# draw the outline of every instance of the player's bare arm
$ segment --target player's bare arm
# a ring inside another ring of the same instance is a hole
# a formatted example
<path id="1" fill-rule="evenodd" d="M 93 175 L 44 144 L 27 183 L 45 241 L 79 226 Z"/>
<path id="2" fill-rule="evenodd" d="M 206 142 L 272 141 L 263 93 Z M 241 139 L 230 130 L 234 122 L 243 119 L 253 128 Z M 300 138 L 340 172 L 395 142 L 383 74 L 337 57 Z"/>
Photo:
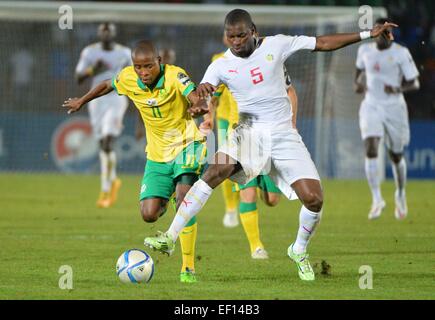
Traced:
<path id="1" fill-rule="evenodd" d="M 362 80 L 364 72 L 366 72 L 362 69 L 358 69 L 358 67 L 356 70 L 354 82 L 354 91 L 359 94 L 360 94 L 364 93 L 366 89 L 366 85 L 365 84 Z"/>
<path id="2" fill-rule="evenodd" d="M 320 36 L 316 37 L 316 46 L 314 51 L 331 51 L 339 49 L 351 44 L 356 43 L 362 40 L 359 31 L 354 33 L 345 33 L 328 35 Z M 393 23 L 386 22 L 385 24 L 381 25 L 375 25 L 373 29 L 370 32 L 370 38 L 376 38 L 382 34 L 390 28 L 399 26 Z"/>
<path id="3" fill-rule="evenodd" d="M 204 121 L 200 123 L 199 129 L 206 132 L 210 130 L 213 130 L 216 110 L 219 104 L 219 97 L 213 96 L 210 101 L 209 106 L 208 105 L 209 111 L 205 114 L 204 115 Z"/>
<path id="4" fill-rule="evenodd" d="M 86 94 L 79 98 L 70 98 L 63 103 L 62 107 L 67 108 L 68 115 L 69 114 L 79 111 L 82 106 L 87 103 L 97 98 L 105 95 L 114 90 L 111 84 L 111 79 L 102 82 L 94 88 L 87 92 Z"/>
<path id="5" fill-rule="evenodd" d="M 296 129 L 298 127 L 296 126 L 297 120 L 298 103 L 298 99 L 296 91 L 292 84 L 291 84 L 287 90 L 287 93 L 290 99 L 290 103 L 291 101 L 293 115 L 292 116 L 292 123 L 294 128 Z"/>
<path id="6" fill-rule="evenodd" d="M 400 87 L 394 87 L 389 85 L 385 85 L 384 89 L 387 94 L 398 94 L 417 90 L 420 88 L 420 84 L 418 78 L 413 79 L 408 81 L 404 79 Z"/>
<path id="7" fill-rule="evenodd" d="M 209 110 L 205 99 L 200 97 L 196 91 L 192 91 L 187 97 L 191 104 L 191 105 L 188 110 L 192 117 L 198 117 L 208 113 Z"/>

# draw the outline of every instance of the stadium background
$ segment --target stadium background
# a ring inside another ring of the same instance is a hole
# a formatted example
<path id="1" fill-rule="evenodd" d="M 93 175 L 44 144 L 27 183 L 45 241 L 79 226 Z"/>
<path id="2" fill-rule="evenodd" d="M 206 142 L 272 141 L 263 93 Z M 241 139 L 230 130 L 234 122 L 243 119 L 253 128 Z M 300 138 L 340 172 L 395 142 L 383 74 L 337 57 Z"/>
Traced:
<path id="1" fill-rule="evenodd" d="M 73 30 L 60 30 L 56 21 L 9 20 L 4 10 L 1 21 L 4 32 L 0 35 L 1 51 L 0 84 L 2 88 L 0 99 L 0 171 L 65 172 L 98 173 L 97 144 L 92 140 L 86 112 L 82 112 L 78 117 L 68 117 L 60 106 L 66 97 L 82 95 L 89 87 L 89 82 L 79 87 L 74 80 L 74 69 L 83 47 L 96 40 L 96 27 L 99 21 L 74 23 Z M 338 53 L 316 54 L 301 54 L 289 60 L 287 65 L 300 99 L 299 128 L 306 144 L 313 156 L 322 176 L 332 178 L 363 178 L 363 150 L 357 120 L 360 97 L 353 93 L 351 83 L 354 72 L 354 62 L 357 46 L 351 46 Z M 421 73 L 421 90 L 406 95 L 411 122 L 411 144 L 406 153 L 410 178 L 435 178 L 435 97 L 435 31 L 434 6 L 431 1 L 301 1 L 252 1 L 239 3 L 278 5 L 305 5 L 340 6 L 354 8 L 363 4 L 384 7 L 390 17 L 401 26 L 395 33 L 396 41 L 409 48 Z M 170 24 L 130 23 L 117 21 L 118 33 L 116 41 L 130 46 L 139 39 L 148 38 L 155 40 L 160 47 L 172 47 L 177 53 L 177 64 L 188 70 L 194 81 L 199 82 L 211 56 L 224 49 L 221 42 L 222 25 Z M 142 171 L 145 158 L 143 151 L 145 140 L 138 142 L 134 140 L 135 109 L 130 107 L 125 118 L 125 130 L 117 145 L 120 155 L 120 172 L 138 173 Z M 286 26 L 259 24 L 260 32 L 264 35 L 280 33 L 314 35 L 319 31 L 318 24 L 308 22 Z M 321 30 L 325 33 L 356 30 L 356 24 L 347 23 L 325 23 Z M 235 5 L 235 1 L 191 1 L 195 4 L 226 4 Z M 318 82 L 323 78 L 324 84 L 322 88 L 323 98 L 319 99 Z M 317 120 L 319 104 L 321 109 L 322 126 L 318 126 Z M 384 161 L 387 175 L 391 176 L 388 161 Z M 322 59 L 323 67 L 318 70 L 318 58 Z M 188 3 L 183 1 L 167 1 L 171 3 Z M 127 1 L 137 5 L 141 1 Z M 412 14 L 408 13 L 412 2 Z"/>
<path id="2" fill-rule="evenodd" d="M 150 38 L 177 50 L 177 63 L 190 71 L 193 79 L 199 81 L 213 53 L 223 50 L 221 40 L 223 16 L 230 9 L 220 7 L 221 1 L 197 2 L 191 5 L 197 10 L 209 10 L 204 14 L 174 15 L 165 23 L 131 22 L 138 17 L 130 10 L 128 15 L 123 15 L 123 9 L 143 5 L 138 2 L 70 2 L 77 17 L 73 30 L 60 30 L 58 24 L 60 1 L 45 2 L 41 12 L 36 9 L 42 2 L 0 1 L 0 87 L 0 235 L 1 251 L 0 299 L 184 299 L 256 299 L 434 299 L 433 270 L 435 238 L 433 180 L 410 180 L 407 184 L 409 212 L 407 219 L 398 222 L 394 217 L 394 183 L 391 179 L 381 186 L 387 205 L 381 218 L 375 221 L 366 219 L 371 200 L 363 169 L 364 150 L 360 140 L 357 116 L 360 99 L 352 90 L 357 44 L 333 53 L 297 54 L 287 63 L 300 99 L 298 127 L 322 174 L 325 193 L 324 213 L 320 227 L 310 244 L 310 258 L 316 273 L 316 282 L 308 285 L 299 280 L 296 269 L 286 255 L 287 248 L 298 229 L 299 201 L 283 201 L 275 208 L 268 208 L 259 200 L 261 235 L 271 258 L 265 262 L 251 259 L 242 226 L 229 230 L 221 225 L 224 208 L 221 191 L 215 192 L 198 218 L 199 229 L 195 263 L 199 282 L 189 287 L 179 282 L 181 250 L 177 249 L 171 259 L 150 251 L 157 268 L 153 279 L 148 286 L 123 285 L 114 273 L 116 260 L 123 251 L 130 248 L 143 248 L 143 238 L 167 227 L 174 217 L 172 208 L 156 224 L 142 223 L 138 208 L 138 192 L 145 159 L 143 151 L 144 141 L 136 143 L 133 130 L 137 115 L 134 108 L 129 108 L 125 121 L 125 130 L 117 146 L 122 149 L 120 167 L 123 184 L 118 202 L 109 209 L 96 209 L 95 202 L 99 189 L 98 165 L 95 142 L 91 139 L 86 110 L 71 118 L 60 107 L 65 98 L 85 93 L 89 85 L 77 86 L 72 76 L 81 48 L 96 40 L 96 27 L 103 18 L 95 10 L 89 14 L 87 22 L 79 19 L 83 14 L 75 4 L 104 10 L 117 4 L 118 41 L 126 46 L 141 38 Z M 365 4 L 384 7 L 401 27 L 396 39 L 410 48 L 421 73 L 421 90 L 407 96 L 413 135 L 407 154 L 410 177 L 434 178 L 435 154 L 434 110 L 435 52 L 434 3 L 427 1 L 293 1 L 288 3 L 304 7 L 288 7 L 284 1 L 264 1 L 273 14 L 264 18 L 258 10 L 253 15 L 262 34 L 288 33 L 309 35 L 357 30 L 358 5 Z M 373 270 L 373 290 L 366 290 L 361 287 L 361 266 L 371 266 Z M 61 288 L 62 266 L 70 266 L 74 271 L 73 290 Z M 320 14 L 327 22 L 319 27 L 316 21 Z M 144 3 L 149 10 L 158 8 L 160 4 Z M 159 318 L 172 309 L 158 308 Z M 155 13 L 143 16 L 151 20 L 160 17 Z M 156 304 L 144 309 L 141 301 L 141 309 L 147 314 Z M 342 19 L 346 12 L 352 12 L 350 19 Z M 337 14 L 328 20 L 327 12 Z M 202 18 L 202 25 L 193 23 Z M 218 13 L 209 8 L 221 8 Z"/>

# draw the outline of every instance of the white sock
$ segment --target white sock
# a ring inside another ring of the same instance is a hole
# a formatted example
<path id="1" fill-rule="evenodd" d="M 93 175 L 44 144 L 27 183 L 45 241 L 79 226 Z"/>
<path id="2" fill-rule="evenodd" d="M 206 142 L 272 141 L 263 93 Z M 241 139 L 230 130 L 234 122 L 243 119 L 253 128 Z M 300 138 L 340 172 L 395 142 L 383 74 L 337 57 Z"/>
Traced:
<path id="1" fill-rule="evenodd" d="M 108 153 L 104 152 L 105 151 L 100 151 L 99 153 L 101 169 L 101 191 L 104 192 L 109 192 L 110 190 L 111 185 L 109 177 L 109 158 Z"/>
<path id="2" fill-rule="evenodd" d="M 116 155 L 114 151 L 112 151 L 108 154 L 109 162 L 109 179 L 112 183 L 117 177 L 116 170 Z"/>
<path id="3" fill-rule="evenodd" d="M 187 223 L 199 212 L 206 202 L 210 196 L 213 190 L 207 183 L 200 179 L 191 187 L 191 188 L 186 195 L 176 214 L 170 227 L 167 232 L 171 236 L 174 241 L 176 241 L 180 233 Z"/>
<path id="4" fill-rule="evenodd" d="M 402 158 L 398 164 L 393 163 L 392 168 L 394 178 L 396 187 L 396 190 L 400 193 L 398 194 L 402 196 L 404 192 L 406 183 L 407 175 L 407 169 L 406 162 L 404 157 L 402 157 Z"/>
<path id="5" fill-rule="evenodd" d="M 303 206 L 302 206 L 299 217 L 299 227 L 297 237 L 295 242 L 293 246 L 293 251 L 298 254 L 306 252 L 306 248 L 311 237 L 312 237 L 321 217 L 321 212 L 314 212 L 309 210 Z"/>
<path id="6" fill-rule="evenodd" d="M 368 182 L 370 188 L 372 193 L 373 203 L 378 203 L 382 201 L 382 197 L 380 187 L 380 183 L 378 173 L 378 169 L 377 158 L 365 158 L 365 170 Z"/>

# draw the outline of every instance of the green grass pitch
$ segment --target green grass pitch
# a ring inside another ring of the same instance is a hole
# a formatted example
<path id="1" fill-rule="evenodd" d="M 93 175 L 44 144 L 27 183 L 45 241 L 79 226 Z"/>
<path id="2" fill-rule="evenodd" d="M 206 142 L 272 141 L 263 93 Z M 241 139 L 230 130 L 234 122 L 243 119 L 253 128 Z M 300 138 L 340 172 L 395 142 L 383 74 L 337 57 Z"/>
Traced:
<path id="1" fill-rule="evenodd" d="M 248 244 L 241 226 L 234 229 L 226 229 L 222 226 L 223 204 L 221 192 L 217 190 L 198 217 L 198 237 L 196 253 L 196 266 L 199 282 L 195 284 L 180 284 L 179 279 L 181 260 L 179 244 L 174 255 L 169 258 L 147 249 L 156 262 L 154 279 L 147 285 L 122 284 L 115 274 L 115 264 L 118 257 L 125 249 L 136 248 L 144 249 L 143 238 L 160 230 L 166 230 L 173 217 L 172 209 L 155 224 L 145 224 L 140 217 L 138 207 L 139 176 L 122 176 L 123 183 L 118 204 L 109 209 L 96 209 L 95 203 L 99 187 L 99 177 L 46 174 L 0 174 L 0 242 L 1 248 L 0 271 L 0 299 L 414 299 L 434 299 L 435 225 L 434 181 L 409 181 L 407 190 L 409 215 L 403 222 L 394 219 L 393 182 L 389 181 L 383 184 L 383 193 L 388 205 L 379 220 L 368 222 L 367 215 L 370 203 L 369 191 L 365 181 L 324 181 L 325 199 L 323 219 L 309 248 L 312 263 L 317 265 L 317 280 L 308 284 L 299 280 L 296 267 L 286 256 L 287 247 L 294 239 L 298 224 L 299 202 L 283 200 L 275 209 L 259 204 L 261 236 L 270 256 L 269 261 L 255 261 L 250 258 Z M 73 290 L 61 290 L 58 285 L 61 275 L 58 271 L 63 264 L 73 268 Z M 373 271 L 373 289 L 359 289 L 359 267 L 369 265 Z M 330 265 L 328 275 L 322 274 L 320 266 L 323 260 Z"/>

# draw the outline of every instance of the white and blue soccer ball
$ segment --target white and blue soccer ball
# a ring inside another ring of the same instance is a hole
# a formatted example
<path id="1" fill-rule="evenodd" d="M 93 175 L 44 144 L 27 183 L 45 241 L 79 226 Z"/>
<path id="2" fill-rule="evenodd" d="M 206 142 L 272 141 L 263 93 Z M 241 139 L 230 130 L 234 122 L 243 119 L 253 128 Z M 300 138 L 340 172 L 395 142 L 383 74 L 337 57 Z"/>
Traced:
<path id="1" fill-rule="evenodd" d="M 124 252 L 119 258 L 116 265 L 116 271 L 119 278 L 123 283 L 148 283 L 152 279 L 154 272 L 154 263 L 152 258 L 145 251 L 137 249 L 131 249 Z"/>

